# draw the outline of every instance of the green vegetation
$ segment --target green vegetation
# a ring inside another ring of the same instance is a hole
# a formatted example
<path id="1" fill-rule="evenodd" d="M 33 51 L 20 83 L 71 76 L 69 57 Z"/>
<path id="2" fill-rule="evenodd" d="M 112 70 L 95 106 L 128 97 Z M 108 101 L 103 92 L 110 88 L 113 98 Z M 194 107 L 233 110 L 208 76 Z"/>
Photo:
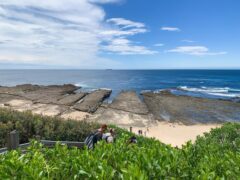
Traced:
<path id="1" fill-rule="evenodd" d="M 0 148 L 6 146 L 6 135 L 11 131 L 15 129 L 19 131 L 20 135 L 20 143 L 24 143 L 29 142 L 30 139 L 38 137 L 41 139 L 54 140 L 60 140 L 65 141 L 63 140 L 76 141 L 83 141 L 88 134 L 93 130 L 97 128 L 99 125 L 92 123 L 88 123 L 84 121 L 73 121 L 69 120 L 67 121 L 60 118 L 56 118 L 46 117 L 38 115 L 32 115 L 31 112 L 19 112 L 0 108 Z"/>
<path id="2" fill-rule="evenodd" d="M 206 133 L 203 137 L 199 137 L 195 143 L 188 143 L 180 149 L 174 148 L 164 144 L 156 140 L 142 137 L 138 137 L 138 144 L 127 145 L 126 141 L 133 134 L 121 129 L 117 129 L 118 138 L 114 144 L 107 144 L 104 142 L 99 142 L 94 150 L 90 151 L 86 149 L 80 150 L 75 148 L 69 149 L 65 146 L 59 144 L 54 148 L 50 149 L 42 147 L 42 145 L 34 141 L 26 154 L 23 154 L 19 151 L 13 151 L 4 155 L 0 155 L 0 179 L 28 179 L 239 179 L 240 175 L 240 124 L 227 123 L 221 128 L 214 129 L 210 133 Z M 65 130 L 57 132 L 60 134 Z"/>

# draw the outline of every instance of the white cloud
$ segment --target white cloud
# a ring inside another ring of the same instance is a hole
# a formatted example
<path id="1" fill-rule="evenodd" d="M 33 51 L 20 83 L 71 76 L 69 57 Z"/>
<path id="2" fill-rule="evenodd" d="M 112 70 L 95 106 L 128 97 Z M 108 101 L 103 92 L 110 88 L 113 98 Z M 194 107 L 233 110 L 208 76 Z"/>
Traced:
<path id="1" fill-rule="evenodd" d="M 166 51 L 168 52 L 172 52 L 185 54 L 192 55 L 202 56 L 205 55 L 222 55 L 228 53 L 226 52 L 210 52 L 208 48 L 204 46 L 180 46 L 173 49 Z"/>
<path id="2" fill-rule="evenodd" d="M 113 23 L 119 26 L 123 26 L 123 28 L 129 28 L 133 27 L 140 28 L 144 28 L 145 26 L 143 23 L 135 22 L 128 20 L 127 20 L 123 18 L 110 18 L 112 19 L 108 19 L 107 22 Z"/>
<path id="3" fill-rule="evenodd" d="M 156 43 L 158 44 L 154 44 L 154 46 L 159 47 L 161 47 L 165 45 L 161 43 Z"/>
<path id="4" fill-rule="evenodd" d="M 165 26 L 160 28 L 162 29 L 160 30 L 166 31 L 170 31 L 172 32 L 177 31 L 175 32 L 182 31 L 177 27 L 169 27 Z"/>
<path id="5" fill-rule="evenodd" d="M 103 46 L 103 50 L 111 52 L 118 53 L 124 55 L 142 54 L 143 55 L 155 54 L 157 53 L 156 51 L 152 51 L 148 49 L 143 46 L 135 45 L 130 41 L 126 39 L 122 38 L 118 38 L 120 39 L 113 39 L 109 45 L 105 46 Z"/>
<path id="6" fill-rule="evenodd" d="M 0 55 L 0 62 L 3 61 L 6 63 L 14 63 L 16 60 L 21 62 L 24 63 L 38 63 L 38 62 L 41 58 L 41 63 L 43 60 L 46 61 L 45 57 L 40 57 L 42 56 L 36 57 L 36 56 L 20 55 L 6 54 L 4 55 Z"/>
<path id="7" fill-rule="evenodd" d="M 138 45 L 135 43 L 127 39 L 128 36 L 132 36 L 133 35 L 142 33 L 146 33 L 147 31 L 145 24 L 124 19 L 125 18 L 111 18 L 106 21 L 106 22 L 111 24 L 112 25 L 111 29 L 101 32 L 100 35 L 104 36 L 106 40 L 107 44 L 107 45 L 102 46 L 102 50 L 123 55 L 137 55 L 135 54 L 142 55 L 150 55 L 158 53 L 149 49 L 144 46 Z"/>
<path id="8" fill-rule="evenodd" d="M 114 29 L 110 29 L 108 30 L 107 30 L 100 32 L 100 35 L 105 36 L 131 36 L 136 34 L 148 32 L 147 31 L 146 29 L 134 29 L 126 30 Z"/>
<path id="9" fill-rule="evenodd" d="M 123 1 L 121 0 L 89 0 L 90 2 L 95 3 L 99 3 L 103 4 L 108 3 L 115 3 Z"/>
<path id="10" fill-rule="evenodd" d="M 46 1 L 32 0 L 0 0 L 0 58 L 0 62 L 4 63 L 8 61 L 19 63 L 35 63 L 67 66 L 82 67 L 91 63 L 94 69 L 97 65 L 102 66 L 115 65 L 115 62 L 107 59 L 101 58 L 98 53 L 102 50 L 102 44 L 109 45 L 117 38 L 132 36 L 136 34 L 147 32 L 144 24 L 120 18 L 105 20 L 105 12 L 102 7 L 93 3 L 108 3 L 119 2 L 119 0 L 50 0 Z M 131 49 L 132 42 L 125 45 Z M 145 46 L 143 49 L 148 50 Z"/>

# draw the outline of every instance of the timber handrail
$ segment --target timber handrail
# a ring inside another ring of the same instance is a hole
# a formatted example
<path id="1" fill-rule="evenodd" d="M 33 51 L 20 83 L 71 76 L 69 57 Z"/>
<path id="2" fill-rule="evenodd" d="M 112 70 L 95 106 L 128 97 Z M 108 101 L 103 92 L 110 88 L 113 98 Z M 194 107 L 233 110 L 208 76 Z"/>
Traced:
<path id="1" fill-rule="evenodd" d="M 7 152 L 7 151 L 14 150 L 19 149 L 17 148 L 23 149 L 27 148 L 32 143 L 29 143 L 19 144 L 19 134 L 16 130 L 9 132 L 7 139 L 7 147 L 3 148 L 0 149 L 0 154 L 3 154 Z M 84 142 L 70 141 L 61 141 L 43 140 L 38 141 L 45 146 L 50 148 L 55 146 L 58 143 L 62 145 L 67 145 L 65 146 L 72 147 L 83 148 L 84 146 Z"/>

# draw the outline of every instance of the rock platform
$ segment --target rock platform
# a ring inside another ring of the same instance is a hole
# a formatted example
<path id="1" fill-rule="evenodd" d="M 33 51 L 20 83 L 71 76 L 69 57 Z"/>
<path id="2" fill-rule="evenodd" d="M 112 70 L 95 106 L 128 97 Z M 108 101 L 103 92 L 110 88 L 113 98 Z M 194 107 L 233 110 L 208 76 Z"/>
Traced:
<path id="1" fill-rule="evenodd" d="M 220 123 L 228 121 L 235 122 L 240 122 L 240 103 L 223 100 L 206 99 L 186 96 L 180 96 L 172 94 L 168 91 L 162 91 L 157 93 L 151 92 L 145 92 L 141 94 L 142 98 L 135 91 L 123 91 L 118 94 L 110 104 L 106 103 L 105 100 L 110 96 L 112 91 L 107 89 L 100 89 L 90 92 L 82 92 L 80 88 L 70 84 L 45 86 L 27 84 L 11 87 L 4 87 L 0 86 L 0 108 L 8 108 L 19 111 L 30 111 L 36 114 L 51 116 L 58 116 L 67 119 L 84 120 L 102 123 L 113 124 L 120 126 L 130 126 L 145 127 L 161 121 L 174 122 L 178 122 L 189 125 L 191 124 L 206 123 Z"/>

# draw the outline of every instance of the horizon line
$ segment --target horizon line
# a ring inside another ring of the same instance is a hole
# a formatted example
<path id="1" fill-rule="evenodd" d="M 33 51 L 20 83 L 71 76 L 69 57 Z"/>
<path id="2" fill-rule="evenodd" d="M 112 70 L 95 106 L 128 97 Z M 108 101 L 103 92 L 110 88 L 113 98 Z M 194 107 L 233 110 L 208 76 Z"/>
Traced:
<path id="1" fill-rule="evenodd" d="M 48 68 L 21 68 L 5 69 L 1 69 L 0 67 L 0 71 L 5 70 L 104 70 L 109 71 L 114 70 L 112 71 L 117 70 L 240 70 L 240 66 L 239 68 L 159 68 L 153 69 L 155 68 L 144 69 L 140 69 L 124 68 L 120 69 L 110 68 L 100 68 L 96 69 L 92 68 L 84 68 L 80 69 L 79 67 L 79 69 L 75 68 L 68 68 L 64 69 L 60 68 L 46 69 Z"/>

